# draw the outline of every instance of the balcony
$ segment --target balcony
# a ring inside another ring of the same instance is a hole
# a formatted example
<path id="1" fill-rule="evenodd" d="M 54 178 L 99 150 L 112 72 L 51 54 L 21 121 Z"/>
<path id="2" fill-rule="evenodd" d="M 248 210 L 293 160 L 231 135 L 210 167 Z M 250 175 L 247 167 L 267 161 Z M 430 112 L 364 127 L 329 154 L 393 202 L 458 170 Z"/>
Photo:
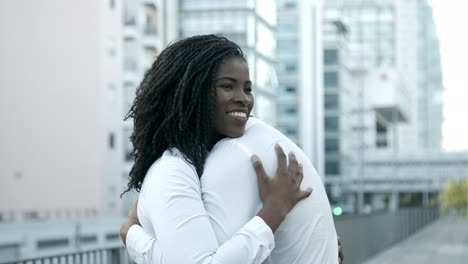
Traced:
<path id="1" fill-rule="evenodd" d="M 125 38 L 130 38 L 134 39 L 138 37 L 137 22 L 137 20 L 136 15 L 127 13 L 124 16 L 124 34 Z"/>
<path id="2" fill-rule="evenodd" d="M 132 26 L 136 26 L 137 23 L 136 22 L 137 18 L 136 20 L 136 15 L 128 13 L 125 13 L 124 16 L 124 25 L 127 26 L 131 27 Z"/>
<path id="3" fill-rule="evenodd" d="M 158 5 L 159 0 L 143 0 L 142 2 L 146 5 L 153 6 L 151 7 L 156 7 L 156 5 Z"/>
<path id="4" fill-rule="evenodd" d="M 142 43 L 145 47 L 149 47 L 156 48 L 158 47 L 159 40 L 157 36 L 158 36 L 158 29 L 156 25 L 145 25 L 143 28 L 143 34 Z"/>
<path id="5" fill-rule="evenodd" d="M 409 120 L 410 110 L 410 95 L 405 88 L 405 85 L 401 77 L 396 73 L 395 69 L 389 68 L 380 68 L 378 69 L 373 69 L 365 74 L 363 83 L 365 92 L 364 91 L 365 100 L 369 105 L 373 109 L 390 123 L 401 122 L 406 122 Z"/>

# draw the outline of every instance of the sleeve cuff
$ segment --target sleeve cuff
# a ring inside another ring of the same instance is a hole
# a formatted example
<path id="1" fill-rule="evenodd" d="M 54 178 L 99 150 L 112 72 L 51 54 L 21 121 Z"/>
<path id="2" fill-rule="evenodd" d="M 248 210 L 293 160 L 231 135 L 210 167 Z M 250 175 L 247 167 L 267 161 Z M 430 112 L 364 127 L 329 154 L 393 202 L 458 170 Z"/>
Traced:
<path id="1" fill-rule="evenodd" d="M 127 250 L 130 256 L 137 264 L 144 263 L 145 255 L 152 252 L 150 248 L 156 239 L 148 234 L 143 230 L 141 226 L 137 225 L 132 225 L 129 229 L 127 233 L 126 242 Z M 151 259 L 151 256 L 145 256 L 148 257 Z"/>
<path id="2" fill-rule="evenodd" d="M 259 240 L 260 244 L 264 248 L 266 255 L 269 255 L 273 249 L 274 249 L 275 245 L 274 235 L 271 229 L 265 222 L 261 217 L 255 216 L 254 218 L 247 223 L 244 227 L 244 231 L 250 234 L 255 237 Z"/>

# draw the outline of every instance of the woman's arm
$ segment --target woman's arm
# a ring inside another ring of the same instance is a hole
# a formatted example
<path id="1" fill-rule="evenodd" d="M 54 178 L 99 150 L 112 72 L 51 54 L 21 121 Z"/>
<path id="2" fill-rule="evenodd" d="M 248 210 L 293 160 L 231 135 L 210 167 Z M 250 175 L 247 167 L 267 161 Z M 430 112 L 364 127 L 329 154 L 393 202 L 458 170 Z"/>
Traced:
<path id="1" fill-rule="evenodd" d="M 286 215 L 298 201 L 308 196 L 310 191 L 301 191 L 299 187 L 302 177 L 302 171 L 293 154 L 289 156 L 291 160 L 289 168 L 286 164 L 286 158 L 279 145 L 276 149 L 278 156 L 278 169 L 275 176 L 270 178 L 264 173 L 262 165 L 258 159 L 253 158 L 254 166 L 258 176 L 260 193 L 265 205 L 255 218 L 250 221 L 228 240 L 224 244 L 219 245 L 204 208 L 198 178 L 192 169 L 183 161 L 174 159 L 152 172 L 143 189 L 140 198 L 140 211 L 149 218 L 157 237 L 150 244 L 160 247 L 159 252 L 153 251 L 147 263 L 161 263 L 160 253 L 163 252 L 165 263 L 261 263 L 267 258 L 274 246 L 274 240 L 272 231 L 276 229 Z"/>

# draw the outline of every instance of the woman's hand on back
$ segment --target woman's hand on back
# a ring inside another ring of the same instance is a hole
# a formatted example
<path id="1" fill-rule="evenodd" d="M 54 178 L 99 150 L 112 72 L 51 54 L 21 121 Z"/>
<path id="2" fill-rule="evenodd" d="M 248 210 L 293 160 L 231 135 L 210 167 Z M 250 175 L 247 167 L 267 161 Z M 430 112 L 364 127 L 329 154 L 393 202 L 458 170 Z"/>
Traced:
<path id="1" fill-rule="evenodd" d="M 303 172 L 302 165 L 298 163 L 298 162 L 293 152 L 288 153 L 289 161 L 289 166 L 287 163 L 285 154 L 281 147 L 277 144 L 275 146 L 278 162 L 276 173 L 273 177 L 267 175 L 259 158 L 254 155 L 251 158 L 255 171 L 257 175 L 259 192 L 263 205 L 262 209 L 258 212 L 257 216 L 261 217 L 270 227 L 274 233 L 287 214 L 299 201 L 308 197 L 311 193 L 312 189 L 301 190 L 300 187 L 303 177 Z"/>

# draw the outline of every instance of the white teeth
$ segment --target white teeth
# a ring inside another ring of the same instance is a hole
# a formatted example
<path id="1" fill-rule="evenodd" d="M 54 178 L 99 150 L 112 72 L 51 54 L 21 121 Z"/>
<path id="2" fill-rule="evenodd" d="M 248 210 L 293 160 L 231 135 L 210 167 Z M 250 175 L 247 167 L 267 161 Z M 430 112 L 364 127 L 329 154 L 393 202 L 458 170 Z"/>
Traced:
<path id="1" fill-rule="evenodd" d="M 232 116 L 246 118 L 247 116 L 247 114 L 243 112 L 229 112 L 231 113 L 227 113 Z"/>

